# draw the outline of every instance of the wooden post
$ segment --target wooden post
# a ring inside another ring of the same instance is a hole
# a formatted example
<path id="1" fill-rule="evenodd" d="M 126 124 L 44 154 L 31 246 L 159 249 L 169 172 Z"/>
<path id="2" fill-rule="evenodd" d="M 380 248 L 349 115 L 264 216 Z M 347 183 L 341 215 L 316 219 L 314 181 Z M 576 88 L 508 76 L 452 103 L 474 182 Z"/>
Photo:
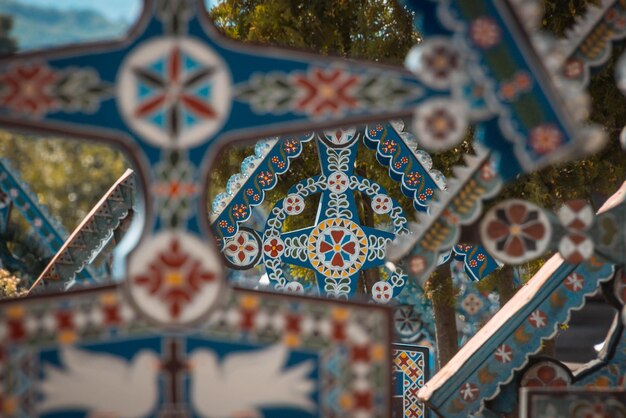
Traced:
<path id="1" fill-rule="evenodd" d="M 436 270 L 428 280 L 426 290 L 432 302 L 435 322 L 435 328 L 438 359 L 438 365 L 440 370 L 458 351 L 458 338 L 456 322 L 455 299 L 455 294 L 449 264 L 445 263 Z"/>

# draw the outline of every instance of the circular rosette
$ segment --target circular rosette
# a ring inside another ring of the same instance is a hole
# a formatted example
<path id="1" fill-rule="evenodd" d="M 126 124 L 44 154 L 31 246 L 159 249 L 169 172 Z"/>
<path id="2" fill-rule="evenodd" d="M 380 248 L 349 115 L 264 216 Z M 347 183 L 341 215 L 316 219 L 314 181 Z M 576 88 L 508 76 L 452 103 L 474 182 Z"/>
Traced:
<path id="1" fill-rule="evenodd" d="M 343 193 L 349 188 L 350 184 L 350 180 L 348 176 L 342 172 L 338 171 L 330 174 L 327 180 L 327 188 L 330 192 L 335 193 Z"/>
<path id="2" fill-rule="evenodd" d="M 440 90 L 444 89 L 448 90 L 452 88 L 455 83 L 459 83 L 462 79 L 464 74 L 462 58 L 458 50 L 449 38 L 439 37 L 433 37 L 412 48 L 408 54 L 405 61 L 406 67 L 414 73 L 418 79 L 431 88 Z"/>
<path id="3" fill-rule="evenodd" d="M 443 151 L 453 147 L 461 142 L 467 130 L 468 124 L 468 116 L 467 107 L 464 102 L 445 98 L 435 98 L 425 102 L 416 109 L 414 117 L 414 131 L 418 139 L 421 146 L 431 151 Z"/>
<path id="4" fill-rule="evenodd" d="M 500 203 L 489 210 L 481 223 L 480 231 L 483 244 L 489 253 L 505 263 L 510 264 L 519 264 L 537 258 L 545 252 L 550 242 L 552 230 L 548 217 L 542 209 L 535 205 L 522 200 L 512 199 Z"/>
<path id="5" fill-rule="evenodd" d="M 130 129 L 152 145 L 160 147 L 181 148 L 190 148 L 206 141 L 221 128 L 230 113 L 232 101 L 232 79 L 228 67 L 219 55 L 205 43 L 186 37 L 165 37 L 154 39 L 143 43 L 125 58 L 117 79 L 117 101 L 120 112 Z"/>
<path id="6" fill-rule="evenodd" d="M 246 227 L 240 227 L 238 232 L 232 237 L 227 239 L 222 252 L 227 266 L 233 269 L 240 270 L 245 270 L 250 268 L 257 264 L 261 256 L 261 239 L 257 232 L 250 228 Z"/>
<path id="7" fill-rule="evenodd" d="M 390 212 L 393 206 L 393 202 L 389 196 L 382 194 L 378 194 L 373 197 L 371 202 L 371 206 L 374 212 L 381 215 Z"/>
<path id="8" fill-rule="evenodd" d="M 396 333 L 402 341 L 409 342 L 415 341 L 421 334 L 423 324 L 419 313 L 410 305 L 403 305 L 396 308 L 394 315 L 394 325 Z"/>
<path id="9" fill-rule="evenodd" d="M 372 286 L 371 293 L 372 299 L 376 302 L 382 304 L 386 304 L 392 299 L 393 295 L 393 286 L 389 282 L 383 281 L 378 281 Z"/>
<path id="10" fill-rule="evenodd" d="M 299 214 L 303 212 L 305 208 L 305 202 L 302 196 L 295 194 L 289 194 L 285 199 L 283 204 L 284 210 L 287 215 L 294 216 Z"/>
<path id="11" fill-rule="evenodd" d="M 322 141 L 327 145 L 332 148 L 344 148 L 349 146 L 355 142 L 358 138 L 356 128 L 350 128 L 346 129 L 325 130 L 322 135 L 319 136 Z"/>
<path id="12" fill-rule="evenodd" d="M 267 258 L 275 259 L 281 257 L 285 249 L 285 245 L 281 238 L 272 236 L 267 239 L 266 240 L 263 245 L 263 252 Z"/>
<path id="13" fill-rule="evenodd" d="M 579 264 L 588 259 L 593 255 L 594 249 L 594 245 L 592 240 L 584 234 L 576 233 L 571 233 L 563 237 L 559 242 L 558 249 L 560 254 L 567 263 L 574 264 Z"/>
<path id="14" fill-rule="evenodd" d="M 557 214 L 559 220 L 562 225 L 569 230 L 576 231 L 584 231 L 590 228 L 594 221 L 594 213 L 592 207 L 585 200 L 571 200 L 562 205 Z"/>
<path id="15" fill-rule="evenodd" d="M 166 231 L 150 237 L 132 254 L 129 263 L 129 279 L 125 282 L 131 299 L 140 312 L 157 323 L 174 326 L 195 323 L 205 318 L 218 300 L 222 292 L 223 286 L 221 263 L 215 250 L 193 235 L 180 231 Z"/>
<path id="16" fill-rule="evenodd" d="M 284 288 L 287 293 L 302 294 L 304 293 L 304 286 L 299 282 L 295 281 L 291 281 L 286 284 Z"/>
<path id="17" fill-rule="evenodd" d="M 342 219 L 329 219 L 322 222 L 313 229 L 308 240 L 308 256 L 313 268 L 325 276 L 335 278 L 349 277 L 360 270 L 366 259 L 368 252 L 368 240 L 362 229 L 353 221 Z"/>

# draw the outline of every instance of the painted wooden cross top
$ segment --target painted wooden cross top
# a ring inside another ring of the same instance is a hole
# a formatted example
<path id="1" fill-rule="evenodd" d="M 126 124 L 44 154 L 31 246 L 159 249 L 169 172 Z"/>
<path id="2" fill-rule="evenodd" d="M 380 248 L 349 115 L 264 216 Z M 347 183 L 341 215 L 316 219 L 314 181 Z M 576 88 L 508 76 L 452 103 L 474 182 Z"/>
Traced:
<path id="1" fill-rule="evenodd" d="M 297 291 L 302 290 L 302 285 L 296 281 L 287 281 L 280 262 L 307 268 L 315 272 L 320 294 L 341 298 L 352 297 L 356 292 L 360 271 L 386 264 L 386 245 L 399 234 L 408 232 L 408 221 L 402 207 L 377 183 L 354 173 L 359 136 L 354 129 L 342 131 L 340 135 L 324 133 L 325 140 L 317 141 L 321 166 L 321 175 L 305 179 L 296 184 L 289 190 L 289 194 L 274 205 L 266 223 L 263 236 L 263 259 L 269 279 L 274 282 L 276 288 Z M 377 229 L 360 223 L 354 192 L 360 192 L 372 198 L 371 208 L 376 214 L 389 216 L 393 227 L 393 232 Z M 283 224 L 287 217 L 300 215 L 306 206 L 305 199 L 316 194 L 321 195 L 314 226 L 283 233 Z M 403 289 L 407 276 L 398 269 L 390 274 L 390 280 L 375 282 L 372 289 L 372 297 L 379 302 L 388 302 Z"/>

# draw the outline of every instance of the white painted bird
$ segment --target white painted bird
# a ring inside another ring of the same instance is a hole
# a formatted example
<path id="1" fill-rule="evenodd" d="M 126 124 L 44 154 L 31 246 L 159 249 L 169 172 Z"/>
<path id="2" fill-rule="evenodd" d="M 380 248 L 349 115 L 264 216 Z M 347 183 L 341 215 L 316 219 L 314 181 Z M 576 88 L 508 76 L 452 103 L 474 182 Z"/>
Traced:
<path id="1" fill-rule="evenodd" d="M 284 369 L 290 351 L 283 345 L 273 345 L 266 349 L 240 352 L 226 356 L 220 365 L 215 353 L 207 350 L 196 350 L 190 356 L 191 380 L 191 398 L 192 404 L 197 413 L 206 418 L 262 418 L 260 409 L 264 407 L 292 408 L 313 412 L 317 409 L 311 399 L 311 395 L 315 387 L 315 383 L 309 376 L 314 366 L 313 360 L 309 360 Z"/>
<path id="2" fill-rule="evenodd" d="M 159 360 L 154 352 L 146 350 L 141 351 L 129 362 L 122 358 L 108 354 L 78 349 L 67 345 L 60 350 L 60 359 L 65 369 L 62 370 L 49 364 L 44 364 L 44 379 L 39 385 L 44 398 L 39 407 L 39 413 L 62 410 L 77 409 L 89 411 L 91 416 L 125 418 L 132 418 L 148 416 L 155 406 L 158 396 L 158 386 Z"/>

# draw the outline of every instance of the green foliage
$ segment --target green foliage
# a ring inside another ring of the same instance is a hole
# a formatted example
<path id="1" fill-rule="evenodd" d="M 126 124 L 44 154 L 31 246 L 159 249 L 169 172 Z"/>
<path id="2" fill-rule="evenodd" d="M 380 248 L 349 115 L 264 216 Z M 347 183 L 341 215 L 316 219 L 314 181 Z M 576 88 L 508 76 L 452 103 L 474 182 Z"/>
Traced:
<path id="1" fill-rule="evenodd" d="M 42 204 L 46 205 L 53 216 L 70 232 L 78 224 L 124 171 L 128 165 L 120 152 L 110 147 L 69 140 L 36 138 L 0 131 L 0 156 L 8 159 Z"/>
<path id="2" fill-rule="evenodd" d="M 402 62 L 407 51 L 416 43 L 419 38 L 412 25 L 412 16 L 402 7 L 393 2 L 381 0 L 326 0 L 318 1 L 296 0 L 224 0 L 208 13 L 220 29 L 228 36 L 238 40 L 306 49 L 319 53 L 396 63 Z"/>
<path id="3" fill-rule="evenodd" d="M 28 290 L 21 286 L 21 279 L 4 269 L 0 269 L 0 299 L 4 298 L 15 297 L 23 295 Z"/>

